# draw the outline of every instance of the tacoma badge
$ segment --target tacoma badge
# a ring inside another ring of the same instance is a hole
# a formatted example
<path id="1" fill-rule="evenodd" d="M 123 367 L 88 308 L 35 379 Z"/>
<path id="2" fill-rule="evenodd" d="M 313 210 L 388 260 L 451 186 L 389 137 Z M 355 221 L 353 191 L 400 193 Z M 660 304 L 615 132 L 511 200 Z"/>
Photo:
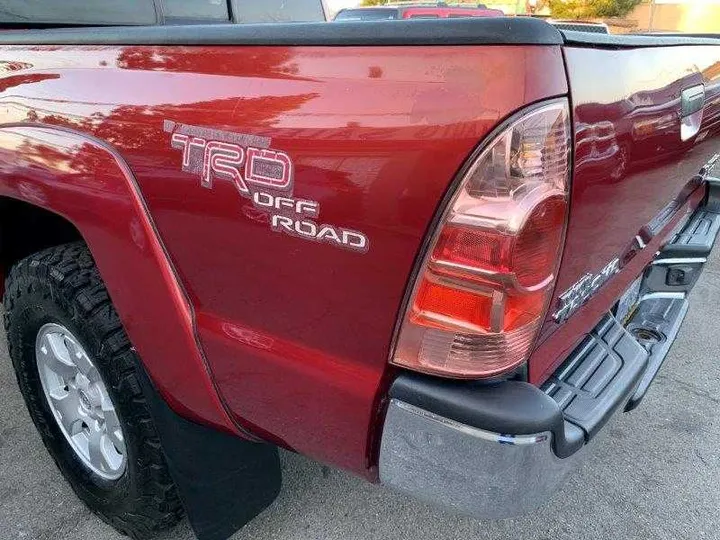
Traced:
<path id="1" fill-rule="evenodd" d="M 553 319 L 558 322 L 564 322 L 575 312 L 613 275 L 619 271 L 620 267 L 620 260 L 616 258 L 605 266 L 598 274 L 587 273 L 578 281 L 563 293 L 559 296 L 559 306 L 557 310 L 553 315 Z"/>

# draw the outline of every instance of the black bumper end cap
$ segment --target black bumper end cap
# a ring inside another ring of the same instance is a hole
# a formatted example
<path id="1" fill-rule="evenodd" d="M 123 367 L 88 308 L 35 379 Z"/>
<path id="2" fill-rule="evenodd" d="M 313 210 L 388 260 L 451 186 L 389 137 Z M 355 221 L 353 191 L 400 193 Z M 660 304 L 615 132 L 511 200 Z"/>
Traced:
<path id="1" fill-rule="evenodd" d="M 557 457 L 564 458 L 570 456 L 582 447 L 585 442 L 582 430 L 565 421 L 560 407 L 553 399 L 538 388 L 526 382 L 518 381 L 483 382 L 473 381 L 447 380 L 413 373 L 403 373 L 394 380 L 389 392 L 390 398 L 399 400 L 445 418 L 473 427 L 501 434 L 524 435 L 550 431 L 553 436 L 553 448 Z"/>

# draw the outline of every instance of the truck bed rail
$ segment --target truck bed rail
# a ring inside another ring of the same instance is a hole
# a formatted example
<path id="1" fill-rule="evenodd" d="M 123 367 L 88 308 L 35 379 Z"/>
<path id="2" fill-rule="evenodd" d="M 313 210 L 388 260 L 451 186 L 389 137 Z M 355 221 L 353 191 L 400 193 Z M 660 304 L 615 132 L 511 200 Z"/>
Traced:
<path id="1" fill-rule="evenodd" d="M 543 21 L 518 17 L 490 17 L 444 20 L 385 21 L 377 24 L 362 22 L 348 22 L 341 25 L 324 23 L 286 23 L 234 25 L 195 25 L 120 27 L 95 27 L 6 31 L 0 33 L 0 45 L 21 44 L 34 45 L 238 45 L 332 46 L 441 45 L 562 45 L 562 38 L 558 30 Z"/>
<path id="2" fill-rule="evenodd" d="M 582 31 L 560 30 L 566 45 L 586 47 L 623 49 L 624 48 L 662 47 L 671 46 L 706 45 L 720 45 L 720 35 L 716 34 L 645 34 L 605 34 Z"/>

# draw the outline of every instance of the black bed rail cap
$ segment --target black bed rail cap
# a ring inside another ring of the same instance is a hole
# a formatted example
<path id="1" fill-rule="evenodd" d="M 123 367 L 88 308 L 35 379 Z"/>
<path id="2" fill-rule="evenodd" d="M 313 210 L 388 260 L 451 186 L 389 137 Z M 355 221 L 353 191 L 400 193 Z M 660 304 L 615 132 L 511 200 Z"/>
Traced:
<path id="1" fill-rule="evenodd" d="M 235 45 L 334 46 L 433 45 L 560 45 L 564 42 L 559 31 L 551 25 L 536 19 L 521 17 L 479 17 L 462 19 L 329 23 L 218 24 L 210 25 L 94 27 L 21 30 L 8 30 L 0 32 L 0 45 Z"/>
<path id="2" fill-rule="evenodd" d="M 700 45 L 720 45 L 720 34 L 693 34 L 671 33 L 645 34 L 604 34 L 565 30 L 560 30 L 566 45 L 586 47 L 607 48 L 632 48 Z"/>

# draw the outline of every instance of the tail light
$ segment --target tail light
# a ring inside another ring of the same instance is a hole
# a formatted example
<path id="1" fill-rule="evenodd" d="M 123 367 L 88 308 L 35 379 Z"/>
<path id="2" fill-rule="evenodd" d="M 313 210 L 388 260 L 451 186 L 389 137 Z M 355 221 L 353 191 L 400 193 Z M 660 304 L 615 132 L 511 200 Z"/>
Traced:
<path id="1" fill-rule="evenodd" d="M 416 278 L 399 332 L 392 363 L 422 372 L 458 377 L 490 377 L 513 369 L 527 359 L 549 304 L 562 247 L 568 208 L 570 130 L 567 100 L 557 100 L 524 112 L 514 120 L 482 150 L 467 169 L 442 216 Z"/>

